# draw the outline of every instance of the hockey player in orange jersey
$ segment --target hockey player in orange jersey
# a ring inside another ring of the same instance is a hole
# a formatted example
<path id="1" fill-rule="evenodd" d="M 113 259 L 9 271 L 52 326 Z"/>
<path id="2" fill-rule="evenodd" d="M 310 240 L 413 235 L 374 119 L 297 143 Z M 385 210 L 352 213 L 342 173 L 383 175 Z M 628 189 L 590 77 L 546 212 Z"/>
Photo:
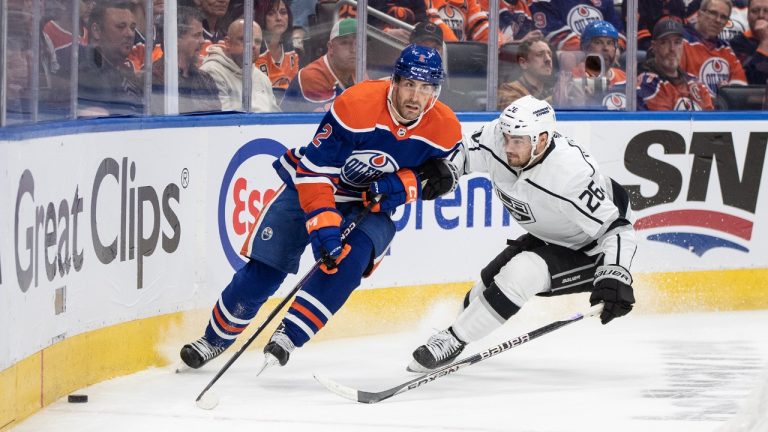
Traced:
<path id="1" fill-rule="evenodd" d="M 274 364 L 285 365 L 293 351 L 307 342 L 326 325 L 360 283 L 363 275 L 370 275 L 387 252 L 396 230 L 389 214 L 398 206 L 419 199 L 432 199 L 455 188 L 457 179 L 446 158 L 461 142 L 460 124 L 451 109 L 437 100 L 444 75 L 441 57 L 433 48 L 411 45 L 402 52 L 396 63 L 391 81 L 366 81 L 353 86 L 337 97 L 319 125 L 316 134 L 307 145 L 289 150 L 272 164 L 285 183 L 263 212 L 250 233 L 242 252 L 250 259 L 235 275 L 214 306 L 204 337 L 182 347 L 181 358 L 189 367 L 198 368 L 219 355 L 234 342 L 267 299 L 274 294 L 289 273 L 297 273 L 302 253 L 309 244 L 320 267 L 307 278 L 265 349 L 265 368 Z M 342 229 L 362 212 L 365 200 L 372 195 L 383 196 L 376 209 L 357 223 L 343 242 Z"/>

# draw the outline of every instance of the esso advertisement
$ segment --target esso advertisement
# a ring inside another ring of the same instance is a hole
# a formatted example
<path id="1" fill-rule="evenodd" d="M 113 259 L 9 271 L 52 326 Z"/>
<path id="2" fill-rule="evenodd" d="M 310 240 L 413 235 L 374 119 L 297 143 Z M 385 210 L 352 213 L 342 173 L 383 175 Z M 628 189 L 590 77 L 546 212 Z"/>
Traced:
<path id="1" fill-rule="evenodd" d="M 236 270 L 243 266 L 246 259 L 240 255 L 240 251 L 264 208 L 274 196 L 283 182 L 276 173 L 272 165 L 286 151 L 286 147 L 277 141 L 266 138 L 260 138 L 248 142 L 236 151 L 225 170 L 218 196 L 218 227 L 221 246 L 232 269 Z"/>

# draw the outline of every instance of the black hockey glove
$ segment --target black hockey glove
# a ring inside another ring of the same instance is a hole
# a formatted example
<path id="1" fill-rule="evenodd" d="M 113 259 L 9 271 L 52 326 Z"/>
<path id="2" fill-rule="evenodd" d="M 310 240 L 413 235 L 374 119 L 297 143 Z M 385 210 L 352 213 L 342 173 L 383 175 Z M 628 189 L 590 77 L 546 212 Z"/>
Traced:
<path id="1" fill-rule="evenodd" d="M 415 169 L 421 182 L 421 200 L 433 200 L 455 189 L 459 180 L 458 168 L 451 162 L 445 159 L 430 159 Z"/>
<path id="2" fill-rule="evenodd" d="M 600 316 L 602 324 L 606 324 L 615 318 L 623 316 L 627 314 L 632 310 L 635 300 L 632 285 L 632 278 L 629 272 L 621 266 L 615 265 L 604 265 L 598 267 L 595 273 L 594 289 L 590 297 L 590 302 L 593 306 L 601 302 L 605 304 Z"/>

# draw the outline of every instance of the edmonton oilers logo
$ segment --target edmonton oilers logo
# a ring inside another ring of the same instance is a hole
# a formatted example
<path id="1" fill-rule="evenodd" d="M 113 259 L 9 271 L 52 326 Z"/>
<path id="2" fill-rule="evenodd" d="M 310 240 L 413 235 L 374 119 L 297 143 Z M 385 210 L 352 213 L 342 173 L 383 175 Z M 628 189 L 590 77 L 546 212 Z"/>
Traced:
<path id="1" fill-rule="evenodd" d="M 613 92 L 608 94 L 603 98 L 602 105 L 608 110 L 623 110 L 626 106 L 626 96 L 625 94 Z"/>
<path id="2" fill-rule="evenodd" d="M 370 162 L 371 166 L 378 168 L 380 168 L 386 165 L 387 159 L 388 161 L 387 156 L 382 154 L 383 155 L 380 155 L 374 156 L 370 158 Z"/>
<path id="3" fill-rule="evenodd" d="M 724 40 L 729 41 L 735 37 L 739 34 L 745 32 L 746 30 L 744 23 L 739 21 L 729 20 L 721 32 L 719 36 Z"/>
<path id="4" fill-rule="evenodd" d="M 701 66 L 699 75 L 704 83 L 709 87 L 713 94 L 716 93 L 719 83 L 723 81 L 728 81 L 730 76 L 730 69 L 727 61 L 719 57 L 711 57 L 705 62 Z"/>
<path id="5" fill-rule="evenodd" d="M 366 188 L 370 183 L 384 174 L 391 173 L 397 171 L 398 167 L 393 158 L 385 152 L 373 150 L 354 151 L 348 158 L 341 171 L 341 179 L 346 183 L 354 187 Z"/>
<path id="6" fill-rule="evenodd" d="M 568 26 L 575 32 L 580 35 L 582 32 L 590 22 L 604 19 L 603 18 L 602 13 L 594 7 L 587 5 L 580 5 L 570 10 L 567 19 Z"/>
<path id="7" fill-rule="evenodd" d="M 464 41 L 464 30 L 465 26 L 464 17 L 460 9 L 459 9 L 449 4 L 439 8 L 438 13 L 451 30 L 452 30 L 459 41 Z"/>

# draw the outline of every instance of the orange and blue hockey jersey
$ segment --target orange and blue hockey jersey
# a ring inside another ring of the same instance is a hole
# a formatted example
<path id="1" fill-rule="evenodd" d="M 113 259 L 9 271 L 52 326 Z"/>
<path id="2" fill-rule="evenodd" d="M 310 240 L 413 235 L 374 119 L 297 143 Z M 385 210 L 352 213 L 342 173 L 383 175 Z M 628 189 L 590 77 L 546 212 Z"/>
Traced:
<path id="1" fill-rule="evenodd" d="M 605 92 L 594 95 L 595 100 L 589 102 L 593 104 L 601 106 L 608 110 L 624 110 L 626 107 L 626 75 L 625 71 L 619 68 L 613 67 L 606 72 L 606 77 L 608 80 L 608 86 Z M 574 78 L 590 77 L 590 75 L 586 72 L 584 63 L 581 63 L 580 65 L 572 69 L 571 73 Z"/>
<path id="2" fill-rule="evenodd" d="M 333 72 L 326 54 L 300 70 L 297 75 L 291 82 L 281 103 L 281 109 L 286 112 L 325 112 L 329 110 L 333 100 L 347 88 Z"/>
<path id="3" fill-rule="evenodd" d="M 269 77 L 274 89 L 286 90 L 292 80 L 298 72 L 299 68 L 299 55 L 293 50 L 285 51 L 279 65 L 275 62 L 269 49 L 259 55 L 255 62 L 255 66 Z"/>
<path id="4" fill-rule="evenodd" d="M 580 34 L 590 22 L 601 20 L 610 22 L 619 31 L 623 31 L 623 25 L 614 8 L 614 0 L 535 0 L 530 6 L 535 27 L 543 32 L 553 49 L 557 50 L 580 51 Z M 621 34 L 619 44 L 625 45 L 625 37 Z"/>
<path id="5" fill-rule="evenodd" d="M 507 43 L 513 41 L 519 41 L 525 37 L 529 32 L 535 30 L 530 9 L 526 0 L 510 0 L 499 2 L 500 11 L 499 14 L 499 28 L 502 35 L 502 42 Z M 480 0 L 481 7 L 485 10 L 489 10 L 487 0 Z"/>
<path id="6" fill-rule="evenodd" d="M 690 25 L 685 27 L 683 54 L 680 65 L 681 69 L 695 76 L 708 87 L 712 95 L 716 95 L 718 88 L 722 82 L 738 85 L 746 85 L 747 81 L 745 73 L 741 64 L 728 43 L 719 38 L 712 40 L 706 40 Z"/>
<path id="7" fill-rule="evenodd" d="M 712 98 L 706 86 L 693 75 L 679 70 L 680 76 L 674 79 L 670 79 L 653 72 L 645 72 L 638 76 L 637 83 L 637 110 L 665 111 L 698 111 L 714 109 Z"/>
<path id="8" fill-rule="evenodd" d="M 441 28 L 445 42 L 468 41 L 487 41 L 489 33 L 488 13 L 480 5 L 477 0 L 425 0 L 427 5 L 427 15 L 430 21 Z"/>
<path id="9" fill-rule="evenodd" d="M 348 89 L 336 98 L 320 124 L 315 136 L 307 146 L 289 150 L 273 164 L 282 180 L 298 190 L 302 207 L 307 211 L 323 207 L 333 207 L 336 202 L 359 201 L 372 182 L 385 175 L 403 168 L 415 168 L 429 159 L 445 157 L 458 146 L 462 138 L 460 124 L 452 110 L 439 101 L 415 123 L 409 126 L 400 125 L 393 119 L 387 104 L 390 81 L 363 81 Z"/>

